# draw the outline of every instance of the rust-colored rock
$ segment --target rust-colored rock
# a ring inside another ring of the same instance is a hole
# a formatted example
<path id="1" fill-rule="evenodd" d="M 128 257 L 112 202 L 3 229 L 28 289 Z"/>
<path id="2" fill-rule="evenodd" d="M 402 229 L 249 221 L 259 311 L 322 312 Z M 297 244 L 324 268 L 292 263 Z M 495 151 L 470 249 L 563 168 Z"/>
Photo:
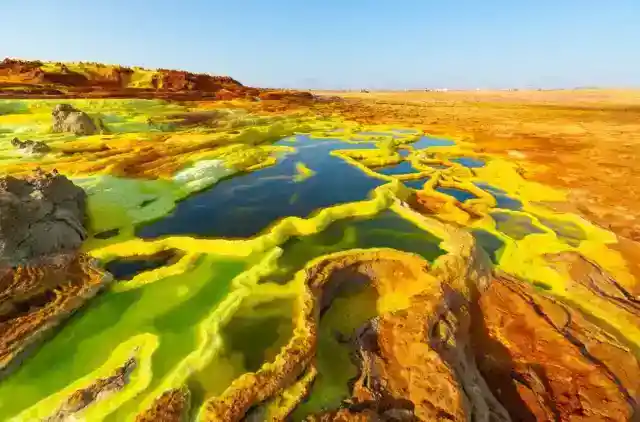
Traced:
<path id="1" fill-rule="evenodd" d="M 473 343 L 480 371 L 496 396 L 509 412 L 514 421 L 622 421 L 631 419 L 640 389 L 640 366 L 629 345 L 595 324 L 593 320 L 576 309 L 546 295 L 541 291 L 519 280 L 506 276 L 496 278 L 487 291 L 482 295 L 474 312 Z"/>
<path id="2" fill-rule="evenodd" d="M 422 192 L 416 192 L 411 195 L 407 201 L 411 208 L 423 214 L 438 214 L 448 202 L 443 198 L 431 195 L 426 194 Z"/>
<path id="3" fill-rule="evenodd" d="M 349 267 L 334 270 L 327 285 L 335 278 L 353 279 L 353 272 L 369 275 L 372 285 L 380 292 L 401 289 L 412 290 L 409 286 L 432 285 L 421 290 L 414 286 L 419 293 L 412 297 L 408 308 L 382 314 L 370 321 L 354 333 L 355 354 L 359 359 L 360 375 L 353 387 L 353 396 L 348 407 L 350 413 L 367 415 L 367 421 L 375 414 L 381 420 L 414 421 L 457 420 L 508 421 L 508 415 L 492 395 L 477 370 L 469 342 L 469 302 L 461 293 L 428 277 L 426 269 L 405 260 L 369 261 L 365 259 Z"/>
<path id="4" fill-rule="evenodd" d="M 185 420 L 185 416 L 188 412 L 189 408 L 189 395 L 187 389 L 172 389 L 164 393 L 158 398 L 154 402 L 151 408 L 136 417 L 136 422 L 180 422 Z"/>
<path id="5" fill-rule="evenodd" d="M 123 389 L 129 382 L 130 374 L 136 369 L 136 360 L 130 357 L 121 367 L 117 368 L 111 376 L 97 380 L 85 388 L 75 391 L 58 410 L 55 414 L 44 420 L 47 422 L 62 422 L 75 419 L 75 414 L 81 411 L 95 402 L 103 399 L 107 396 Z"/>
<path id="6" fill-rule="evenodd" d="M 0 278 L 0 294 L 2 310 L 0 317 L 0 378 L 15 365 L 18 364 L 23 354 L 29 351 L 30 347 L 45 337 L 47 333 L 99 291 L 111 278 L 96 267 L 93 259 L 83 254 L 52 256 L 34 263 L 14 268 L 5 268 Z"/>

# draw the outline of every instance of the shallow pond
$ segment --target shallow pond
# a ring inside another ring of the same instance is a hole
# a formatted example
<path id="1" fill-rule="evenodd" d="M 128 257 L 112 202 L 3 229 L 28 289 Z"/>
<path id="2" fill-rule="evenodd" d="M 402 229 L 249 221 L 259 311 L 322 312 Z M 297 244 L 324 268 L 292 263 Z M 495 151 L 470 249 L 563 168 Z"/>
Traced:
<path id="1" fill-rule="evenodd" d="M 455 145 L 455 142 L 445 139 L 435 138 L 426 136 L 422 136 L 420 140 L 411 144 L 415 149 L 421 149 L 429 147 L 446 146 L 450 146 Z"/>
<path id="2" fill-rule="evenodd" d="M 107 420 L 127 420 L 154 389 L 175 371 L 200 344 L 200 325 L 230 293 L 233 279 L 251 267 L 252 261 L 204 253 L 192 262 L 188 272 L 163 278 L 135 288 L 107 290 L 70 318 L 48 342 L 0 385 L 0 419 L 5 420 L 37 402 L 59 391 L 103 365 L 118 346 L 135 336 L 148 333 L 158 337 L 158 346 L 151 358 L 153 371 L 147 387 L 108 416 Z M 279 141 L 275 145 L 295 147 L 295 152 L 282 153 L 276 165 L 252 172 L 235 175 L 181 201 L 169 215 L 136 228 L 136 236 L 149 239 L 172 235 L 181 235 L 211 238 L 247 238 L 257 235 L 282 218 L 289 216 L 307 217 L 325 207 L 367 199 L 373 189 L 387 182 L 369 175 L 329 152 L 340 149 L 377 149 L 375 142 L 348 142 L 336 139 L 316 139 L 299 135 Z M 256 290 L 288 291 L 296 287 L 291 280 L 308 262 L 323 255 L 358 248 L 390 248 L 417 254 L 431 262 L 443 254 L 439 239 L 391 210 L 385 210 L 370 218 L 348 218 L 336 221 L 317 234 L 292 237 L 284 243 L 274 271 L 259 280 Z M 263 363 L 271 360 L 291 337 L 296 309 L 295 295 L 285 295 L 257 304 L 243 304 L 219 333 L 224 346 L 219 355 L 187 379 L 195 405 L 221 392 L 242 373 L 258 370 Z M 339 398 L 345 388 L 345 373 L 336 374 L 336 380 L 328 379 L 335 347 L 330 332 L 341 321 L 349 320 L 343 331 L 345 335 L 375 314 L 370 290 L 365 289 L 340 296 L 324 316 L 318 356 L 327 390 L 340 383 L 340 390 L 329 401 Z M 171 251 L 154 255 L 114 260 L 105 265 L 120 286 L 140 273 L 174 263 L 181 255 Z M 502 245 L 501 240 L 479 231 L 474 234 L 495 263 Z M 381 174 L 394 175 L 417 173 L 408 160 L 375 170 Z M 411 145 L 415 148 L 454 145 L 453 141 L 424 137 Z M 439 191 L 462 201 L 477 197 L 462 189 L 438 187 Z M 408 188 L 421 189 L 430 177 L 402 181 Z M 300 162 L 314 172 L 305 179 L 297 177 Z M 500 229 L 510 235 L 509 222 L 498 216 L 494 216 Z M 349 368 L 349 356 L 342 351 L 340 357 Z M 99 235 L 106 239 L 119 233 L 106 232 Z M 401 150 L 406 156 L 410 150 Z M 565 230 L 567 238 L 573 235 Z"/>
<path id="3" fill-rule="evenodd" d="M 187 276 L 181 275 L 167 277 L 136 289 L 116 292 L 108 291 L 92 300 L 90 304 L 71 317 L 53 338 L 41 346 L 37 354 L 32 357 L 0 385 L 0 420 L 4 420 L 44 398 L 64 388 L 104 364 L 116 347 L 133 336 L 146 333 L 151 333 L 159 336 L 159 345 L 152 357 L 153 376 L 147 392 L 152 391 L 171 370 L 196 348 L 198 340 L 198 323 L 206 317 L 228 293 L 231 280 L 247 268 L 245 262 L 221 257 L 206 256 L 200 259 L 195 270 Z M 134 410 L 144 395 L 120 407 L 113 416 L 112 420 L 125 420 L 124 415 Z"/>
<path id="4" fill-rule="evenodd" d="M 480 188 L 484 190 L 490 194 L 495 198 L 497 204 L 496 208 L 508 209 L 517 211 L 522 210 L 523 206 L 522 202 L 519 200 L 511 197 L 506 194 L 506 192 L 500 189 L 483 182 L 476 182 L 475 185 Z"/>
<path id="5" fill-rule="evenodd" d="M 457 199 L 458 201 L 463 202 L 467 200 L 477 198 L 477 196 L 472 193 L 468 191 L 456 188 L 438 186 L 435 190 L 437 191 L 453 197 Z"/>
<path id="6" fill-rule="evenodd" d="M 529 216 L 520 214 L 512 214 L 504 212 L 494 212 L 490 214 L 495 221 L 497 230 L 512 238 L 512 239 L 521 240 L 529 234 L 540 233 L 544 233 L 544 230 L 540 229 L 539 227 L 535 226 L 533 221 Z"/>
<path id="7" fill-rule="evenodd" d="M 389 166 L 386 166 L 372 169 L 378 173 L 391 176 L 391 175 L 395 175 L 410 174 L 418 172 L 412 165 L 410 161 L 402 161 L 401 163 Z"/>
<path id="8" fill-rule="evenodd" d="M 450 159 L 452 160 L 450 161 L 460 164 L 465 167 L 470 168 L 477 168 L 485 166 L 485 162 L 482 160 L 477 158 L 465 157 L 461 157 L 459 158 Z"/>
<path id="9" fill-rule="evenodd" d="M 430 180 L 428 176 L 423 178 L 408 180 L 403 180 L 402 183 L 406 186 L 410 188 L 418 190 L 422 190 L 423 187 L 426 182 Z"/>
<path id="10" fill-rule="evenodd" d="M 143 238 L 153 238 L 169 235 L 192 235 L 204 237 L 247 238 L 260 233 L 275 221 L 287 216 L 308 217 L 314 210 L 338 204 L 365 200 L 373 189 L 386 182 L 366 175 L 363 171 L 328 153 L 338 149 L 370 149 L 374 147 L 374 143 L 348 143 L 337 140 L 324 140 L 312 139 L 305 136 L 297 136 L 294 142 L 284 140 L 275 144 L 296 147 L 296 153 L 289 153 L 275 165 L 255 172 L 237 175 L 221 181 L 209 189 L 194 195 L 179 203 L 172 213 L 161 219 L 138 228 L 135 234 Z M 295 181 L 297 162 L 303 163 L 316 173 L 303 181 Z"/>
<path id="11" fill-rule="evenodd" d="M 418 254 L 427 260 L 432 261 L 445 252 L 439 246 L 441 240 L 432 234 L 421 229 L 409 221 L 390 210 L 386 210 L 371 218 L 351 218 L 334 222 L 321 232 L 314 235 L 301 237 L 294 237 L 283 244 L 284 253 L 278 260 L 276 272 L 263 279 L 262 282 L 285 283 L 291 280 L 294 273 L 309 261 L 319 256 L 355 248 L 372 248 L 385 247 Z"/>

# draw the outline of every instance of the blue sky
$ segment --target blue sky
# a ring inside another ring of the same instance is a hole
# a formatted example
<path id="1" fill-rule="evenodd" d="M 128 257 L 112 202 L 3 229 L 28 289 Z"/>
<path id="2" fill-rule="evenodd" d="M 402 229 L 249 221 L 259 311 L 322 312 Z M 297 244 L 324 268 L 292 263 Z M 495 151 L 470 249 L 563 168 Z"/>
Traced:
<path id="1" fill-rule="evenodd" d="M 227 0 L 104 0 L 1 0 L 0 24 L 3 34 L 0 44 L 0 56 L 62 61 L 79 60 L 170 68 L 229 75 L 248 85 L 276 87 L 342 88 L 416 88 L 429 87 L 472 88 L 605 86 L 609 87 L 640 86 L 640 1 L 636 0 Z"/>

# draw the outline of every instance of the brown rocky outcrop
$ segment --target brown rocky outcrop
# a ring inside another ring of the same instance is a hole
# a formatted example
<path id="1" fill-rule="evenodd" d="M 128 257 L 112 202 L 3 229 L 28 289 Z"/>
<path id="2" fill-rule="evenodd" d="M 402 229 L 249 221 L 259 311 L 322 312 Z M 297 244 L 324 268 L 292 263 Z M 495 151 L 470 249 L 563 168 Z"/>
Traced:
<path id="1" fill-rule="evenodd" d="M 121 367 L 117 368 L 111 376 L 97 380 L 90 385 L 82 389 L 75 391 L 63 404 L 54 415 L 45 419 L 45 422 L 62 422 L 71 420 L 75 420 L 76 414 L 95 402 L 103 399 L 107 396 L 116 392 L 124 388 L 129 382 L 130 374 L 135 370 L 137 363 L 134 358 L 129 358 Z"/>
<path id="2" fill-rule="evenodd" d="M 370 261 L 364 259 L 346 268 L 335 268 L 330 276 L 327 287 L 336 279 L 353 280 L 366 275 L 378 292 L 390 292 L 404 289 L 411 290 L 410 284 L 419 292 L 411 298 L 409 307 L 380 315 L 367 323 L 355 332 L 352 338 L 355 358 L 360 368 L 360 374 L 353 387 L 353 397 L 348 401 L 347 410 L 351 418 L 366 415 L 368 421 L 374 415 L 380 420 L 414 421 L 457 420 L 492 421 L 509 421 L 509 417 L 500 403 L 494 398 L 477 369 L 470 344 L 470 302 L 463 294 L 446 284 L 440 284 L 428 276 L 428 267 L 392 255 L 394 259 Z M 422 290 L 417 285 L 432 285 Z M 320 421 L 324 416 L 318 415 Z"/>
<path id="3" fill-rule="evenodd" d="M 100 270 L 92 258 L 78 251 L 86 235 L 84 224 L 86 194 L 65 177 L 55 173 L 49 174 L 39 171 L 29 179 L 19 179 L 9 176 L 0 178 L 0 379 L 12 370 L 28 352 L 59 324 L 111 281 L 111 277 Z"/>
<path id="4" fill-rule="evenodd" d="M 74 253 L 51 256 L 41 260 L 36 264 L 27 264 L 14 268 L 5 268 L 0 276 L 0 379 L 19 364 L 22 358 L 54 328 L 103 288 L 112 278 L 98 269 L 93 259 L 83 254 Z"/>
<path id="5" fill-rule="evenodd" d="M 52 114 L 53 125 L 52 126 L 53 132 L 63 133 L 67 132 L 77 135 L 91 135 L 98 132 L 98 128 L 91 118 L 85 113 L 68 104 L 59 104 L 53 109 Z"/>
<path id="6" fill-rule="evenodd" d="M 640 365 L 631 346 L 624 340 L 609 332 L 589 315 L 584 314 L 578 309 L 547 295 L 543 291 L 515 278 L 502 274 L 496 278 L 479 300 L 473 314 L 473 346 L 481 373 L 497 398 L 506 408 L 514 421 L 621 421 L 632 420 L 640 390 Z"/>
<path id="7" fill-rule="evenodd" d="M 28 155 L 35 155 L 47 153 L 51 151 L 51 148 L 45 143 L 41 141 L 37 141 L 29 140 L 22 141 L 18 138 L 13 138 L 11 141 L 12 146 Z"/>

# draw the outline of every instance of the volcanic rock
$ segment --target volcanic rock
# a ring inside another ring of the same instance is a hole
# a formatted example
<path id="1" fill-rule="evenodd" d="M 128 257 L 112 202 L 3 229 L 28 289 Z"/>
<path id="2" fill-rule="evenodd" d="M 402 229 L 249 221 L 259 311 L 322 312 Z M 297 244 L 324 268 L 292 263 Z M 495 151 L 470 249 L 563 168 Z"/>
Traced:
<path id="1" fill-rule="evenodd" d="M 68 132 L 73 133 L 76 135 L 91 135 L 98 132 L 97 126 L 87 114 L 79 110 L 68 104 L 59 104 L 52 110 L 53 124 L 53 131 L 57 133 Z"/>
<path id="2" fill-rule="evenodd" d="M 41 141 L 35 141 L 29 140 L 21 141 L 17 138 L 12 138 L 11 145 L 29 155 L 42 154 L 50 152 L 51 148 L 45 143 Z"/>
<path id="3" fill-rule="evenodd" d="M 33 178 L 24 180 L 8 176 L 0 178 L 0 264 L 15 266 L 32 259 L 42 257 L 46 255 L 76 250 L 87 236 L 83 223 L 86 217 L 86 194 L 82 189 L 76 186 L 64 176 L 39 172 Z"/>

